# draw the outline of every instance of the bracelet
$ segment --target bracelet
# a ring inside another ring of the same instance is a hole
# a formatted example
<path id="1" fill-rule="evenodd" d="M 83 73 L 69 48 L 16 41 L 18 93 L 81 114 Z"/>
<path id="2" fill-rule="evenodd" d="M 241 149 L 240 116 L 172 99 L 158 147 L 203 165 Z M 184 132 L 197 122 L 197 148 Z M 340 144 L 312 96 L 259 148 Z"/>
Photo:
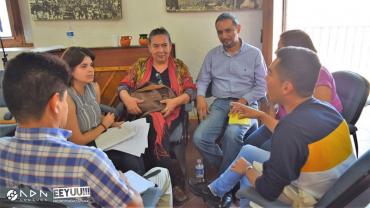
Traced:
<path id="1" fill-rule="evenodd" d="M 108 128 L 102 123 L 99 124 L 105 129 L 105 132 Z"/>

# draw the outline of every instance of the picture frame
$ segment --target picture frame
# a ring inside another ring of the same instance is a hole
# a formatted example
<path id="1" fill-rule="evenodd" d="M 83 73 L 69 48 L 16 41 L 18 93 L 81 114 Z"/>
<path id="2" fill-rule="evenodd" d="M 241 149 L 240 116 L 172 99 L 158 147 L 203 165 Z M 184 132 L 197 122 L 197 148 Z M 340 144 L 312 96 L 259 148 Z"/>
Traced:
<path id="1" fill-rule="evenodd" d="M 229 11 L 233 10 L 254 9 L 262 9 L 263 0 L 166 0 L 166 12 L 196 12 L 219 11 Z"/>
<path id="2" fill-rule="evenodd" d="M 29 0 L 31 12 L 32 19 L 37 21 L 48 20 L 46 21 L 53 20 L 113 20 L 122 18 L 122 0 L 77 0 L 79 1 L 71 0 Z"/>

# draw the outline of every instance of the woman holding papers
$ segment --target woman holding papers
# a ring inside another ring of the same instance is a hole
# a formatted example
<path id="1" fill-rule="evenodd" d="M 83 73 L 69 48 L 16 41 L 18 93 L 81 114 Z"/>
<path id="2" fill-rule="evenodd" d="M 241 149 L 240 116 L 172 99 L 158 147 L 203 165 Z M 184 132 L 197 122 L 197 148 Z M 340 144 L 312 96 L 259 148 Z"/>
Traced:
<path id="1" fill-rule="evenodd" d="M 127 76 L 122 80 L 118 90 L 120 99 L 122 100 L 129 113 L 135 115 L 139 115 L 143 113 L 138 104 L 144 101 L 131 97 L 130 93 L 140 87 L 148 83 L 162 84 L 171 88 L 176 95 L 175 98 L 161 100 L 161 103 L 165 104 L 165 108 L 159 112 L 153 112 L 146 117 L 151 126 L 149 131 L 148 140 L 149 147 L 144 155 L 146 168 L 150 168 L 153 166 L 161 166 L 169 169 L 173 185 L 174 185 L 173 192 L 175 202 L 181 203 L 188 199 L 183 189 L 185 178 L 181 170 L 177 160 L 171 160 L 169 152 L 169 146 L 171 134 L 176 127 L 182 122 L 181 113 L 181 107 L 185 104 L 190 102 L 194 99 L 195 93 L 195 87 L 187 67 L 183 62 L 170 56 L 172 47 L 170 36 L 168 32 L 163 28 L 158 28 L 151 31 L 149 35 L 149 44 L 148 46 L 151 56 L 147 58 L 140 58 L 131 68 Z"/>
<path id="2" fill-rule="evenodd" d="M 62 55 L 62 59 L 64 59 L 70 67 L 71 75 L 70 87 L 68 89 L 68 95 L 67 99 L 68 103 L 68 120 L 66 128 L 72 131 L 71 141 L 77 144 L 92 146 L 96 146 L 94 140 L 101 134 L 111 127 L 116 127 L 123 123 L 114 123 L 114 113 L 109 113 L 103 117 L 99 106 L 100 100 L 100 92 L 98 84 L 94 82 L 94 72 L 93 63 L 96 56 L 89 49 L 78 47 L 69 47 Z M 110 150 L 105 152 L 112 161 L 117 169 L 122 171 L 133 170 L 141 175 L 145 173 L 143 159 L 126 153 L 114 150 Z"/>

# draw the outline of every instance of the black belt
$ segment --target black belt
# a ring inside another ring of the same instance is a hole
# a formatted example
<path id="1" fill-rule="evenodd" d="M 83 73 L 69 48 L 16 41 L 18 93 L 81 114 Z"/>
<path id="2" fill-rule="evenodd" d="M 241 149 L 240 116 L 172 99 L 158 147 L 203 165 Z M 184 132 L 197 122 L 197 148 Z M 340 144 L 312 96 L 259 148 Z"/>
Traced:
<path id="1" fill-rule="evenodd" d="M 227 97 L 228 98 L 223 98 L 223 99 L 236 101 L 237 100 L 241 99 L 239 98 Z"/>

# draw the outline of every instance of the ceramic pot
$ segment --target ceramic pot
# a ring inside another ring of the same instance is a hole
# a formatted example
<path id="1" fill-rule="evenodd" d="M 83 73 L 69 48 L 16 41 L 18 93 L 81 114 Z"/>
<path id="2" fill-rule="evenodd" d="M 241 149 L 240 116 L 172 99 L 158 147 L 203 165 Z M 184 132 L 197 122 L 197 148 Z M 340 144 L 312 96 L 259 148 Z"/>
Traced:
<path id="1" fill-rule="evenodd" d="M 131 42 L 132 37 L 130 36 L 121 36 L 120 41 L 121 48 L 122 47 L 129 47 Z"/>
<path id="2" fill-rule="evenodd" d="M 140 46 L 147 46 L 148 44 L 148 35 L 146 34 L 139 34 L 140 38 L 139 36 L 139 42 Z"/>

